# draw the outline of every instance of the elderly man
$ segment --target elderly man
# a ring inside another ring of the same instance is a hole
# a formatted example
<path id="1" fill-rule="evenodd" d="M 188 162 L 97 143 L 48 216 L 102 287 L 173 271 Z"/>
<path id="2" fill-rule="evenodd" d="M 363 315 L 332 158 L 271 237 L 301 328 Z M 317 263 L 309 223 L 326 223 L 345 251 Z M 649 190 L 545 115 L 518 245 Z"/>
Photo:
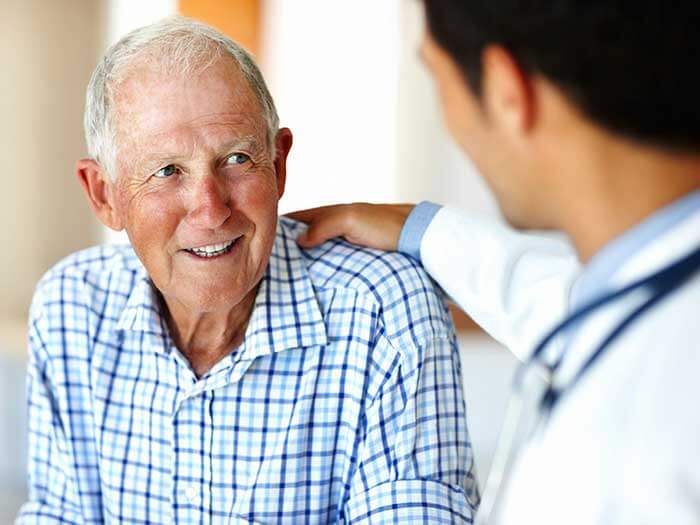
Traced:
<path id="1" fill-rule="evenodd" d="M 88 87 L 85 121 L 90 158 L 77 162 L 78 176 L 97 217 L 110 228 L 127 231 L 132 246 L 100 246 L 72 255 L 53 268 L 39 284 L 31 310 L 29 382 L 30 436 L 30 501 L 21 509 L 19 523 L 422 523 L 469 522 L 478 499 L 463 401 L 455 337 L 444 304 L 429 278 L 405 256 L 356 248 L 338 240 L 304 252 L 295 243 L 300 224 L 277 218 L 277 204 L 284 190 L 291 131 L 278 127 L 277 113 L 260 73 L 248 54 L 227 38 L 204 25 L 176 18 L 134 31 L 111 48 L 96 69 Z"/>

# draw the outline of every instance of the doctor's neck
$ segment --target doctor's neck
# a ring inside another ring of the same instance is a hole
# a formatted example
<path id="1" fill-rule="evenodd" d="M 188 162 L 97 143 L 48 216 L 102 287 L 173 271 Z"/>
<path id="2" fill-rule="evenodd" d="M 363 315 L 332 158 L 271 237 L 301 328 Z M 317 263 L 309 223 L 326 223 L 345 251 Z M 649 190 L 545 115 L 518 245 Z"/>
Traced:
<path id="1" fill-rule="evenodd" d="M 585 263 L 608 243 L 645 220 L 654 213 L 695 190 L 700 189 L 700 153 L 690 153 L 642 144 L 603 132 L 599 132 L 582 140 L 570 142 L 566 151 L 561 152 L 568 165 L 562 164 L 562 173 L 566 173 L 566 185 L 559 188 L 561 206 L 557 207 L 559 227 L 569 234 L 575 246 L 581 261 Z"/>

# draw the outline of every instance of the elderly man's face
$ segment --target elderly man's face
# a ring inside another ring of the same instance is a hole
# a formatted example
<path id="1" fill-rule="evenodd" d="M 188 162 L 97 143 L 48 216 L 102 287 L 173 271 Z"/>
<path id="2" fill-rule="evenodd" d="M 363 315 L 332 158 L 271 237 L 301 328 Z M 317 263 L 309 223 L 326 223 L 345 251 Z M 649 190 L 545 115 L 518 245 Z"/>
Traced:
<path id="1" fill-rule="evenodd" d="M 291 132 L 282 129 L 277 137 L 278 155 L 272 158 L 267 142 L 267 130 L 259 102 L 234 63 L 226 58 L 194 77 L 172 76 L 145 66 L 135 69 L 118 91 L 113 115 L 116 123 L 117 159 L 117 178 L 111 189 L 116 227 L 124 227 L 138 256 L 170 306 L 181 306 L 193 312 L 211 312 L 233 307 L 254 290 L 266 268 L 276 230 L 278 200 L 283 193 L 286 155 L 291 145 Z"/>

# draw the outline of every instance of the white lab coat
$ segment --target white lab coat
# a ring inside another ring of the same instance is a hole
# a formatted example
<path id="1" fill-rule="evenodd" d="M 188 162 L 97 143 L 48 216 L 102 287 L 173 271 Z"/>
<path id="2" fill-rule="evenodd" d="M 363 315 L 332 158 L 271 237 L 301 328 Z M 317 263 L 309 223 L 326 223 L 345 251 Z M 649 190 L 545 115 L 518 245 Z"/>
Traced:
<path id="1" fill-rule="evenodd" d="M 517 456 L 498 516 L 502 524 L 700 524 L 700 374 L 700 276 L 695 278 L 633 324 L 560 402 L 548 423 L 538 430 Z M 571 287 L 581 268 L 568 245 L 556 241 L 517 233 L 504 226 L 447 207 L 440 210 L 427 229 L 421 245 L 421 256 L 426 269 L 479 324 L 523 359 L 540 337 L 566 314 Z M 614 282 L 622 284 L 654 271 L 700 245 L 700 213 L 695 213 L 635 256 L 615 273 Z M 604 308 L 581 325 L 568 349 L 561 371 L 565 384 L 597 344 L 641 297 L 637 294 L 616 305 Z"/>

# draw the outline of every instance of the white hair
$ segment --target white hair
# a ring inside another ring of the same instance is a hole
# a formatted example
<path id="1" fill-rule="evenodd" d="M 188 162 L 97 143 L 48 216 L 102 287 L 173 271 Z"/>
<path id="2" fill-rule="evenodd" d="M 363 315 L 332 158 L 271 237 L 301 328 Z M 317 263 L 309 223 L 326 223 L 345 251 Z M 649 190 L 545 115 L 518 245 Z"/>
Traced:
<path id="1" fill-rule="evenodd" d="M 234 60 L 259 101 L 267 128 L 268 147 L 274 157 L 275 138 L 279 125 L 279 118 L 272 98 L 261 74 L 251 55 L 243 48 L 225 35 L 205 24 L 183 17 L 175 16 L 134 30 L 110 47 L 96 67 L 87 87 L 84 121 L 85 134 L 89 156 L 101 164 L 113 180 L 116 176 L 116 147 L 111 113 L 116 86 L 127 76 L 129 67 L 140 59 L 153 59 L 171 71 L 183 74 L 193 74 L 203 71 L 222 57 L 229 57 Z"/>

